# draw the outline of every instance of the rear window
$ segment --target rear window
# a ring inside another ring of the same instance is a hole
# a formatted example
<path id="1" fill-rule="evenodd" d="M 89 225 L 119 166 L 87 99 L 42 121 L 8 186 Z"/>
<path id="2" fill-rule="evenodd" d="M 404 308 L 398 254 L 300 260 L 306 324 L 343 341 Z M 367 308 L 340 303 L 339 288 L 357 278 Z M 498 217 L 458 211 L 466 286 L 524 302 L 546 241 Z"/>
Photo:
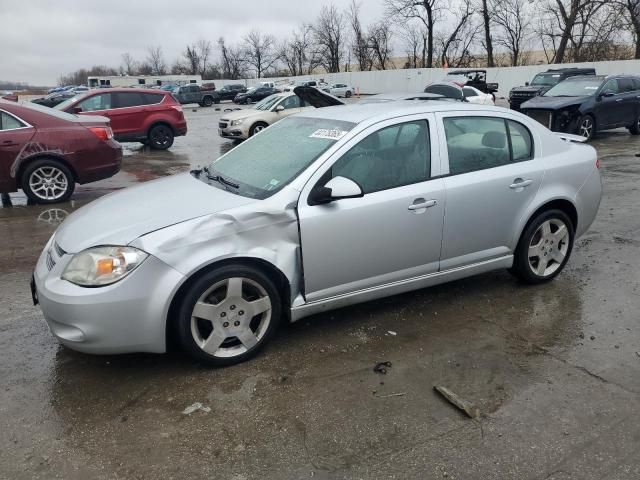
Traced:
<path id="1" fill-rule="evenodd" d="M 137 92 L 119 92 L 115 94 L 116 98 L 115 103 L 115 108 L 123 108 L 143 105 L 145 103 L 143 100 L 142 94 Z"/>
<path id="2" fill-rule="evenodd" d="M 22 107 L 42 113 L 47 114 L 60 119 L 70 121 L 76 121 L 76 116 L 57 109 L 61 104 L 53 108 L 51 108 L 32 103 L 22 103 L 20 104 Z"/>

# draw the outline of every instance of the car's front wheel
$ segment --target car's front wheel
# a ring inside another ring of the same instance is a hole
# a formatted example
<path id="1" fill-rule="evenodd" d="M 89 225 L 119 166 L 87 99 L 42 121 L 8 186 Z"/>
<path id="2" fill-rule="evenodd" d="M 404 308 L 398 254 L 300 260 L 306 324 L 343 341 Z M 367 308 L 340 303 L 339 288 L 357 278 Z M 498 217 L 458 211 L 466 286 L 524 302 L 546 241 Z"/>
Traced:
<path id="1" fill-rule="evenodd" d="M 246 102 L 245 102 L 247 105 L 252 103 L 253 101 L 254 100 L 250 97 L 247 97 L 246 100 Z"/>
<path id="2" fill-rule="evenodd" d="M 174 139 L 174 133 L 172 129 L 168 125 L 164 125 L 160 124 L 162 125 L 157 125 L 151 128 L 148 136 L 149 146 L 154 149 L 160 150 L 164 150 L 169 148 L 173 145 Z"/>
<path id="3" fill-rule="evenodd" d="M 51 204 L 66 201 L 72 194 L 75 188 L 75 180 L 73 175 L 69 168 L 61 162 L 51 159 L 42 159 L 30 163 L 23 172 L 21 180 L 21 186 L 26 195 L 31 201 L 41 204 Z"/>
<path id="4" fill-rule="evenodd" d="M 352 96 L 352 92 L 349 90 L 347 90 L 345 94 L 346 99 L 347 98 L 350 98 Z"/>
<path id="5" fill-rule="evenodd" d="M 522 281 L 531 284 L 535 284 L 549 281 L 559 274 L 566 264 L 572 251 L 575 233 L 573 224 L 570 219 L 563 211 L 554 209 L 539 214 L 527 227 L 520 238 L 514 257 L 514 262 L 511 272 Z"/>
<path id="6" fill-rule="evenodd" d="M 225 266 L 207 273 L 196 280 L 184 297 L 179 311 L 178 324 L 178 332 L 180 343 L 185 352 L 198 361 L 214 366 L 226 366 L 242 362 L 256 355 L 275 333 L 279 324 L 281 315 L 281 305 L 278 291 L 271 280 L 259 270 L 243 266 Z"/>
<path id="7" fill-rule="evenodd" d="M 256 122 L 250 129 L 249 136 L 253 136 L 268 127 L 268 124 L 267 124 L 263 122 Z"/>
<path id="8" fill-rule="evenodd" d="M 594 118 L 590 114 L 584 115 L 579 119 L 576 133 L 581 136 L 587 138 L 585 139 L 590 140 L 594 137 L 596 128 Z"/>

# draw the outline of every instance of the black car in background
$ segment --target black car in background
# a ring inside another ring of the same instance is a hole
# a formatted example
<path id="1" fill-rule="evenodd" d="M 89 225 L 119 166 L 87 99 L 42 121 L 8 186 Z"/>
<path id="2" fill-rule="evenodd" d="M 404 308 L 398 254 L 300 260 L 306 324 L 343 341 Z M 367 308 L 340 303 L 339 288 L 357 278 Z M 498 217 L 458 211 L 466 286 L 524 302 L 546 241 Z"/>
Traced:
<path id="1" fill-rule="evenodd" d="M 232 100 L 240 93 L 244 93 L 248 90 L 244 85 L 240 84 L 230 84 L 224 86 L 220 89 L 217 92 L 221 100 Z"/>
<path id="2" fill-rule="evenodd" d="M 65 91 L 63 92 L 58 92 L 50 94 L 44 97 L 32 100 L 32 104 L 33 103 L 48 107 L 54 107 L 59 104 L 69 99 L 74 97 L 77 93 L 74 91 Z"/>
<path id="3" fill-rule="evenodd" d="M 254 87 L 246 91 L 247 92 L 237 94 L 233 101 L 237 104 L 247 104 L 255 102 L 263 99 L 275 93 L 279 93 L 278 89 L 266 86 L 257 86 L 259 87 Z"/>
<path id="4" fill-rule="evenodd" d="M 562 68 L 560 69 L 552 69 L 536 74 L 531 82 L 526 82 L 525 86 L 515 87 L 509 92 L 509 98 L 510 108 L 514 110 L 519 110 L 522 103 L 529 100 L 534 97 L 543 94 L 554 86 L 572 76 L 591 75 L 596 75 L 595 68 Z"/>
<path id="5" fill-rule="evenodd" d="M 537 96 L 521 105 L 521 111 L 553 131 L 576 134 L 590 139 L 599 131 L 623 127 L 628 129 L 631 134 L 636 135 L 640 134 L 640 77 L 624 75 L 596 76 L 573 76 L 558 84 L 541 96 Z"/>

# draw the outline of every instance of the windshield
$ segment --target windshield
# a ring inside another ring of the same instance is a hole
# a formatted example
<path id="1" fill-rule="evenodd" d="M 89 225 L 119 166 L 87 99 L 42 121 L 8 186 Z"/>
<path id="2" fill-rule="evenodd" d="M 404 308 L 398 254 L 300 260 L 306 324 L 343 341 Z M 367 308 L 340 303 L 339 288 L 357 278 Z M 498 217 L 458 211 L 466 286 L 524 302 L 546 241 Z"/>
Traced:
<path id="1" fill-rule="evenodd" d="M 258 103 L 256 104 L 254 108 L 258 110 L 268 110 L 279 101 L 282 97 L 278 95 L 272 95 L 268 97 L 267 97 Z"/>
<path id="2" fill-rule="evenodd" d="M 602 79 L 596 78 L 592 79 L 578 79 L 580 80 L 569 79 L 559 83 L 542 96 L 555 97 L 560 97 L 565 96 L 569 97 L 590 96 L 594 95 L 602 83 Z"/>
<path id="3" fill-rule="evenodd" d="M 531 83 L 532 86 L 551 86 L 555 85 L 560 81 L 561 75 L 557 74 L 543 73 L 545 74 L 537 74 L 533 79 Z"/>
<path id="4" fill-rule="evenodd" d="M 53 107 L 57 110 L 61 110 L 62 111 L 66 110 L 69 106 L 79 100 L 80 96 L 74 96 L 70 98 Z"/>
<path id="5" fill-rule="evenodd" d="M 228 190 L 243 196 L 260 199 L 269 197 L 294 179 L 323 153 L 355 126 L 353 123 L 337 120 L 300 117 L 289 117 L 267 128 L 234 148 L 225 155 L 209 165 L 209 177 L 220 175 L 229 183 L 237 184 L 238 188 L 229 187 Z M 212 183 L 216 187 L 227 188 L 219 183 Z M 202 174 L 201 179 L 207 181 L 206 176 Z"/>

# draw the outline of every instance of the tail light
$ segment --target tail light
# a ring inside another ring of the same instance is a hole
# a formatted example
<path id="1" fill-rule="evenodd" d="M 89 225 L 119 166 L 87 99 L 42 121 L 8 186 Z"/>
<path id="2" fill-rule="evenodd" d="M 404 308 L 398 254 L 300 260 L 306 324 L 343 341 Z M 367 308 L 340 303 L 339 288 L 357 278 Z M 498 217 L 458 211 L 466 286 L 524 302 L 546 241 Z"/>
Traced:
<path id="1" fill-rule="evenodd" d="M 599 169 L 601 168 L 601 163 L 600 159 L 597 159 L 596 162 L 596 168 Z"/>
<path id="2" fill-rule="evenodd" d="M 183 109 L 181 105 L 171 105 L 170 107 L 177 111 L 177 112 L 182 113 L 183 113 Z"/>
<path id="3" fill-rule="evenodd" d="M 89 130 L 93 133 L 101 140 L 106 142 L 107 141 L 113 138 L 113 132 L 111 128 L 109 127 L 90 127 Z"/>

